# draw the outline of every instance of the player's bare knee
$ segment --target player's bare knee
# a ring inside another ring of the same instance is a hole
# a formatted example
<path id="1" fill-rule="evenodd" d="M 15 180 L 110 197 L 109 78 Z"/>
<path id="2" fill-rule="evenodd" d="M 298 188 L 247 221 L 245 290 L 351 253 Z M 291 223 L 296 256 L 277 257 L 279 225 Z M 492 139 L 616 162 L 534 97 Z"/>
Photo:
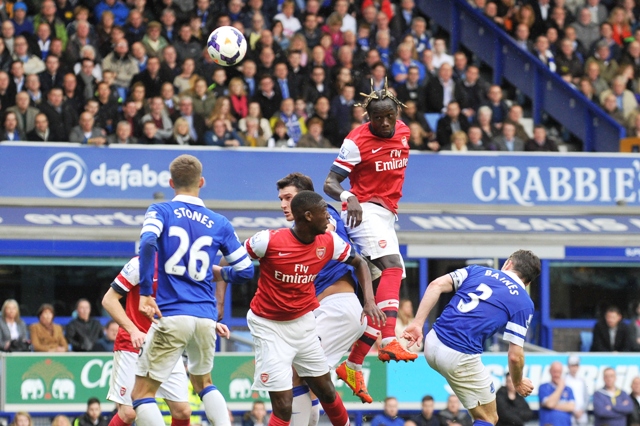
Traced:
<path id="1" fill-rule="evenodd" d="M 118 414 L 117 414 L 126 424 L 130 424 L 134 422 L 136 418 L 136 413 L 132 406 L 128 405 L 120 405 L 118 409 Z"/>
<path id="2" fill-rule="evenodd" d="M 278 392 L 274 393 L 270 393 L 270 397 L 272 405 L 272 410 L 275 415 L 279 418 L 286 421 L 291 418 L 292 410 L 293 397 L 292 392 Z"/>
<path id="3" fill-rule="evenodd" d="M 180 420 L 185 420 L 190 418 L 192 413 L 191 407 L 188 402 L 172 402 L 168 404 L 170 408 L 172 418 Z"/>

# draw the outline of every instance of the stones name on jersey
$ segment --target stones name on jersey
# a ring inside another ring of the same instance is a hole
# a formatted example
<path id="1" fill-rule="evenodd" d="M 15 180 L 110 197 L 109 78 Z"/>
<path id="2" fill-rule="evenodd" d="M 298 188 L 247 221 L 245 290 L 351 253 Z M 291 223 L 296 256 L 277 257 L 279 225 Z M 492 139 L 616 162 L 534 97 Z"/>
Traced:
<path id="1" fill-rule="evenodd" d="M 208 228 L 212 228 L 214 221 L 210 219 L 207 215 L 200 212 L 183 207 L 172 210 L 178 220 L 184 217 L 195 221 L 200 223 L 204 225 Z"/>

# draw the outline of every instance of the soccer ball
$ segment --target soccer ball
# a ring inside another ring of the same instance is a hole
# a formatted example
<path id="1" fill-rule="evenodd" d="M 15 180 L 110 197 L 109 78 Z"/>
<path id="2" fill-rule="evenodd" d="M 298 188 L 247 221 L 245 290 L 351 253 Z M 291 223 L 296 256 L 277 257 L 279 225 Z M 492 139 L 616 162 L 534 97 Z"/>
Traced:
<path id="1" fill-rule="evenodd" d="M 242 33 L 234 27 L 228 26 L 223 26 L 214 30 L 210 35 L 207 42 L 207 51 L 215 63 L 224 66 L 233 66 L 240 62 L 245 56 L 247 49 L 247 43 Z"/>

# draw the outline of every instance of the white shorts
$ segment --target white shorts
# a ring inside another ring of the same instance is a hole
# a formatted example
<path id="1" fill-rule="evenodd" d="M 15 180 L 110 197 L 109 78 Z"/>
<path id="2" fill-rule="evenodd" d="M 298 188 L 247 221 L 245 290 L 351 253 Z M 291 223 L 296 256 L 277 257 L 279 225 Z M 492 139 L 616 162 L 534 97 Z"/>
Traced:
<path id="1" fill-rule="evenodd" d="M 347 211 L 343 209 L 341 216 L 345 224 L 349 237 L 359 249 L 363 256 L 375 259 L 389 255 L 398 255 L 403 263 L 395 228 L 396 217 L 394 213 L 377 204 L 369 202 L 361 203 L 361 206 L 363 211 L 361 224 L 354 228 L 347 227 Z"/>
<path id="2" fill-rule="evenodd" d="M 337 293 L 328 296 L 320 301 L 320 307 L 315 310 L 314 313 L 316 320 L 317 333 L 328 362 L 330 368 L 336 367 L 340 362 L 343 356 L 350 351 L 352 345 L 362 334 L 366 327 L 366 320 L 361 325 L 361 315 L 363 309 L 355 293 Z"/>
<path id="3" fill-rule="evenodd" d="M 131 391 L 135 382 L 135 374 L 138 357 L 137 353 L 126 351 L 116 351 L 114 354 L 113 365 L 111 375 L 110 387 L 108 392 L 107 399 L 113 402 L 124 405 L 132 406 Z M 156 394 L 157 397 L 176 402 L 189 402 L 188 387 L 188 378 L 181 358 L 175 365 L 168 379 L 161 384 Z"/>
<path id="4" fill-rule="evenodd" d="M 424 353 L 429 366 L 441 374 L 446 380 L 464 407 L 469 410 L 481 405 L 487 404 L 495 400 L 495 388 L 487 370 L 481 361 L 481 356 L 462 353 L 448 347 L 440 341 L 434 330 L 430 330 L 425 340 Z"/>
<path id="5" fill-rule="evenodd" d="M 137 364 L 138 370 L 136 374 L 142 376 L 147 376 L 156 381 L 163 382 L 168 379 L 174 366 L 180 359 L 184 351 L 188 357 L 188 368 L 191 375 L 204 375 L 212 372 L 215 351 L 216 333 L 216 322 L 210 319 L 181 315 L 179 316 L 163 317 L 149 329 Z"/>
<path id="6" fill-rule="evenodd" d="M 247 316 L 247 321 L 255 346 L 255 371 L 252 389 L 270 391 L 283 391 L 292 389 L 292 364 L 300 377 L 319 377 L 329 372 L 327 361 L 316 331 L 316 321 L 312 311 L 299 318 L 289 321 L 274 321 L 256 315 L 249 309 Z"/>

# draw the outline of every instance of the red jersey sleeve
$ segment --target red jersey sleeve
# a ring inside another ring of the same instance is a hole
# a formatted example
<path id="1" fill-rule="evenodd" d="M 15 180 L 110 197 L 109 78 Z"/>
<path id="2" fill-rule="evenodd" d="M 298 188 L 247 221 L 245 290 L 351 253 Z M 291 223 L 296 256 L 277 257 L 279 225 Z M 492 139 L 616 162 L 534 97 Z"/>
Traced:
<path id="1" fill-rule="evenodd" d="M 352 246 L 343 239 L 335 232 L 331 231 L 330 233 L 333 238 L 333 244 L 334 250 L 333 254 L 332 259 L 341 262 L 346 262 L 350 259 L 354 257 L 356 253 Z"/>
<path id="2" fill-rule="evenodd" d="M 347 138 L 343 142 L 338 156 L 334 162 L 331 170 L 343 176 L 347 176 L 354 168 L 357 165 L 362 161 L 359 148 L 353 140 Z"/>
<path id="3" fill-rule="evenodd" d="M 257 233 L 253 236 L 245 241 L 244 245 L 249 256 L 253 259 L 258 259 L 264 257 L 266 253 L 268 246 L 270 238 L 270 231 L 264 230 Z"/>
<path id="4" fill-rule="evenodd" d="M 140 280 L 139 267 L 139 257 L 134 257 L 126 264 L 118 275 L 114 280 L 114 282 L 118 287 L 122 291 L 127 293 L 134 287 L 138 285 Z"/>

